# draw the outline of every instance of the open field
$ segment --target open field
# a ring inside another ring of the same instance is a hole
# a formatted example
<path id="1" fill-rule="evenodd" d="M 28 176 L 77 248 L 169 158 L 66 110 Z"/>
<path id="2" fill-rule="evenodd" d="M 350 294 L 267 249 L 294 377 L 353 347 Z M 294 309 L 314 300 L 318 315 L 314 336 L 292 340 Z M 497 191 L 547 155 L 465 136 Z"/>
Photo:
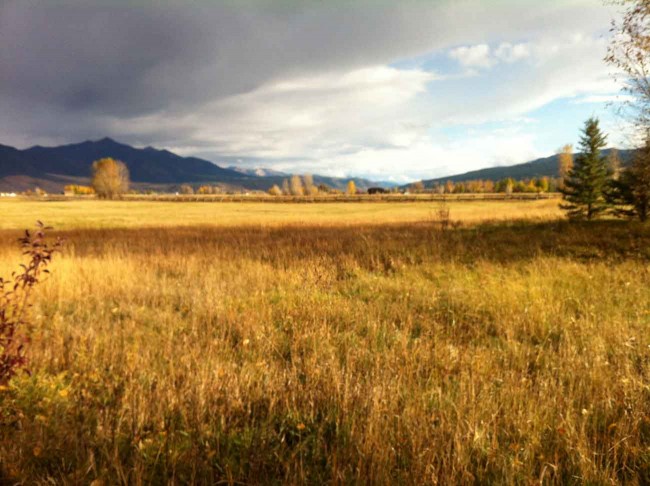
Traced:
<path id="1" fill-rule="evenodd" d="M 514 484 L 648 484 L 650 480 L 650 227 L 616 221 L 574 225 L 558 219 L 557 201 L 450 203 L 450 219 L 463 221 L 444 230 L 436 204 L 283 205 L 245 204 L 1 201 L 0 206 L 0 275 L 7 276 L 21 259 L 15 240 L 19 230 L 40 219 L 57 227 L 68 242 L 51 266 L 52 276 L 38 290 L 33 313 L 30 376 L 21 376 L 0 392 L 0 483 L 126 484 L 241 483 Z"/>
<path id="2" fill-rule="evenodd" d="M 28 199 L 24 200 L 7 200 L 0 200 L 0 229 L 22 229 L 30 226 L 39 218 L 58 229 L 131 227 L 222 226 L 304 224 L 347 225 L 416 222 L 434 219 L 440 208 L 446 205 L 441 202 L 393 203 L 315 203 L 311 204 L 245 203 L 230 203 L 119 201 L 83 200 L 53 201 Z M 542 220 L 555 219 L 562 216 L 557 199 L 534 201 L 492 201 L 446 202 L 453 220 L 467 222 L 476 222 L 489 219 L 498 220 L 508 220 L 524 218 Z"/>

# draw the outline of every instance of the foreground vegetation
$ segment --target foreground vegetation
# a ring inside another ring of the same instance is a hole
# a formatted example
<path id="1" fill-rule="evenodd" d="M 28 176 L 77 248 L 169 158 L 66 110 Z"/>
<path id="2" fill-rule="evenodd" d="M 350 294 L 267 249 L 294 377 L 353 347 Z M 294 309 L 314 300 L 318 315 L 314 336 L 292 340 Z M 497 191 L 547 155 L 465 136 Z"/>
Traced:
<path id="1" fill-rule="evenodd" d="M 76 206 L 42 204 L 65 230 L 66 247 L 52 264 L 53 275 L 38 291 L 29 353 L 31 376 L 21 375 L 1 390 L 0 482 L 137 484 L 154 483 L 441 483 L 648 483 L 650 479 L 650 230 L 634 223 L 610 221 L 571 225 L 559 220 L 446 223 L 445 213 L 433 211 L 418 222 L 336 225 L 312 206 L 312 220 L 322 225 L 276 220 L 273 225 L 181 226 L 112 228 L 91 212 L 88 220 L 103 228 L 77 227 Z M 6 275 L 20 258 L 15 229 L 0 231 L 0 275 Z M 171 220 L 186 223 L 181 204 Z M 124 213 L 125 227 L 137 216 Z"/>

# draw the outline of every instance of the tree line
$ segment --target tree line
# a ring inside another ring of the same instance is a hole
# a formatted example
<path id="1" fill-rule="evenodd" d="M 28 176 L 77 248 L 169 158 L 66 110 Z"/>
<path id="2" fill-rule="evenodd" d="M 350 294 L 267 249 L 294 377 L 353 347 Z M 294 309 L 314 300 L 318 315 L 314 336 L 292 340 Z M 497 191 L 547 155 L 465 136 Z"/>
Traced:
<path id="1" fill-rule="evenodd" d="M 110 158 L 104 158 L 94 162 L 92 166 L 92 173 L 91 186 L 75 185 L 69 185 L 64 188 L 64 193 L 76 195 L 86 195 L 95 194 L 100 198 L 112 199 L 128 192 L 130 183 L 128 167 L 123 162 Z M 283 180 L 282 187 L 274 185 L 267 191 L 269 195 L 278 196 L 284 195 L 297 196 L 315 196 L 321 194 L 357 194 L 358 190 L 354 180 L 348 180 L 345 192 L 322 184 L 316 185 L 311 175 L 295 175 Z M 181 184 L 179 190 L 181 194 L 188 195 L 199 194 L 203 195 L 220 194 L 224 191 L 220 186 L 202 185 L 195 189 L 191 184 Z"/>
<path id="2" fill-rule="evenodd" d="M 421 181 L 414 183 L 409 186 L 409 192 L 418 193 L 454 194 L 473 193 L 539 193 L 556 192 L 559 184 L 559 178 L 544 176 L 520 179 L 519 180 L 509 177 L 494 181 L 490 179 L 481 179 L 461 181 L 456 182 L 449 180 L 445 182 L 435 182 L 430 188 L 426 188 Z"/>
<path id="3" fill-rule="evenodd" d="M 312 175 L 307 174 L 302 176 L 298 175 L 294 175 L 287 179 L 284 179 L 281 186 L 274 185 L 267 191 L 269 195 L 276 196 L 288 195 L 291 196 L 313 196 L 327 194 L 346 194 L 351 195 L 359 193 L 354 180 L 348 180 L 345 191 L 333 188 L 323 183 L 316 185 Z"/>

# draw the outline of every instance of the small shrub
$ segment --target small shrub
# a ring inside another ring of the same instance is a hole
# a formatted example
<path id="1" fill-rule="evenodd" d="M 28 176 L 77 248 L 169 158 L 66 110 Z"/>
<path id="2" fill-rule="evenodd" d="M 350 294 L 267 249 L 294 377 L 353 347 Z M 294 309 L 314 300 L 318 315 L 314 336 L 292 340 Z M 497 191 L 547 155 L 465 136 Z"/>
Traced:
<path id="1" fill-rule="evenodd" d="M 274 196 L 279 196 L 283 194 L 283 192 L 278 185 L 274 185 L 268 190 L 268 194 Z"/>
<path id="2" fill-rule="evenodd" d="M 436 216 L 442 230 L 446 230 L 449 228 L 451 220 L 450 219 L 450 209 L 448 204 L 444 200 L 437 209 Z"/>
<path id="3" fill-rule="evenodd" d="M 58 239 L 51 245 L 46 242 L 45 232 L 51 228 L 45 226 L 39 221 L 35 232 L 25 231 L 25 235 L 19 240 L 24 255 L 29 256 L 29 262 L 21 265 L 21 271 L 13 272 L 10 280 L 6 280 L 0 277 L 0 385 L 5 386 L 14 375 L 26 365 L 25 348 L 27 341 L 24 331 L 29 324 L 29 318 L 28 311 L 31 305 L 31 296 L 34 288 L 40 281 L 42 274 L 48 273 L 47 267 L 51 261 L 53 255 L 61 246 L 62 240 Z"/>
<path id="4" fill-rule="evenodd" d="M 192 195 L 194 194 L 194 190 L 192 186 L 187 184 L 184 184 L 180 186 L 180 190 L 181 194 L 186 195 Z"/>

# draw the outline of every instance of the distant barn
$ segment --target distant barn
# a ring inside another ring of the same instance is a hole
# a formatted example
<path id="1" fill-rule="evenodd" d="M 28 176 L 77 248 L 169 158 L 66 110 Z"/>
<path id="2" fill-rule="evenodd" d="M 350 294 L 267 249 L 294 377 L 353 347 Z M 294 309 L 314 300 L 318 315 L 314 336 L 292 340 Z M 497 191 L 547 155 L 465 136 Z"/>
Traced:
<path id="1" fill-rule="evenodd" d="M 372 188 L 368 188 L 367 193 L 370 194 L 384 194 L 389 192 L 389 191 L 381 187 L 370 187 Z"/>

